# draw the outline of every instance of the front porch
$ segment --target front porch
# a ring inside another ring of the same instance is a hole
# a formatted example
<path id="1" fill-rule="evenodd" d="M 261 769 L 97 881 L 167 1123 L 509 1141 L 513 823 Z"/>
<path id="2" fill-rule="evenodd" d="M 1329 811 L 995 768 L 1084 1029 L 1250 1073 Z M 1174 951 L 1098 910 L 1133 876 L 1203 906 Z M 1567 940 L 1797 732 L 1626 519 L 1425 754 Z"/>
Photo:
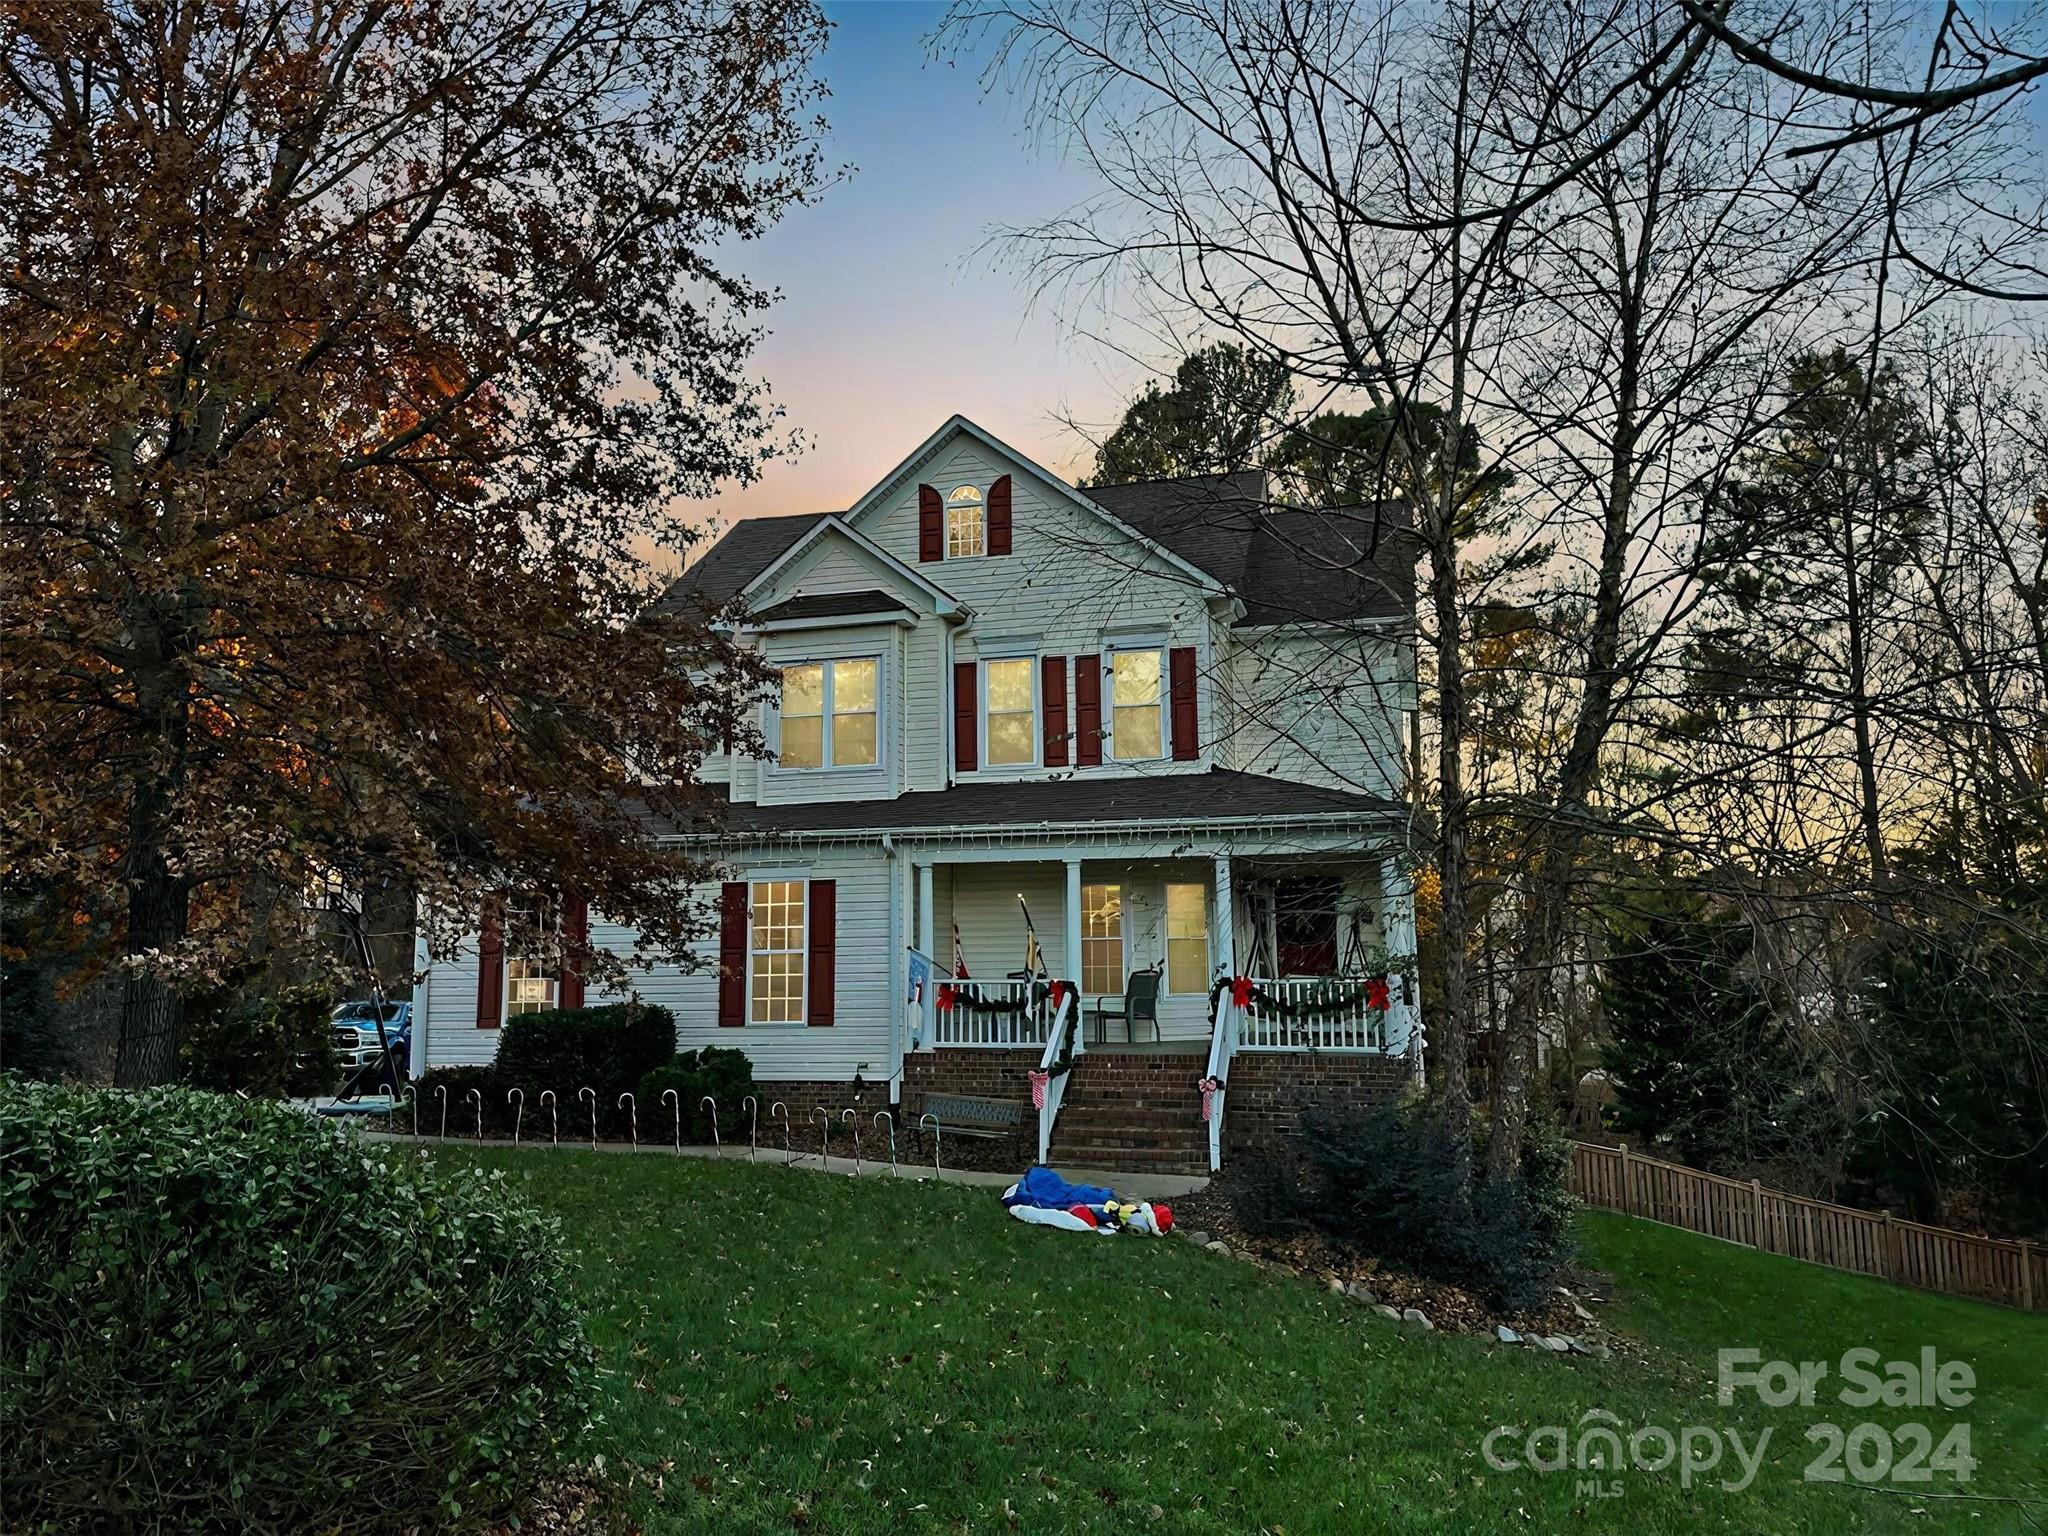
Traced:
<path id="1" fill-rule="evenodd" d="M 931 957 L 933 994 L 910 1011 L 910 1049 L 1021 1049 L 1045 1045 L 1055 1013 L 1050 977 L 1077 980 L 1084 1048 L 1200 1054 L 1210 1048 L 1219 1027 L 1213 992 L 1219 979 L 1254 976 L 1258 986 L 1235 1013 L 1236 1050 L 1324 1050 L 1406 1055 L 1414 1037 L 1412 884 L 1392 856 L 1318 854 L 1233 857 L 935 858 L 913 863 L 912 947 Z M 1157 994 L 1150 1007 L 1119 1017 L 1134 977 Z"/>
<path id="2" fill-rule="evenodd" d="M 931 959 L 930 991 L 907 1002 L 906 1088 L 917 1112 L 927 1103 L 967 1111 L 975 1097 L 1034 1100 L 1037 1159 L 1183 1173 L 1217 1170 L 1227 1149 L 1245 1150 L 1284 1132 L 1311 1102 L 1368 1102 L 1396 1090 L 1419 1066 L 1420 1035 L 1413 998 L 1413 891 L 1393 854 L 1136 855 L 1108 849 L 1098 856 L 911 858 L 911 948 Z M 1238 1085 L 1239 1122 L 1225 1130 L 1225 1109 Z M 1129 991 L 1135 976 L 1155 998 L 1145 1009 Z"/>

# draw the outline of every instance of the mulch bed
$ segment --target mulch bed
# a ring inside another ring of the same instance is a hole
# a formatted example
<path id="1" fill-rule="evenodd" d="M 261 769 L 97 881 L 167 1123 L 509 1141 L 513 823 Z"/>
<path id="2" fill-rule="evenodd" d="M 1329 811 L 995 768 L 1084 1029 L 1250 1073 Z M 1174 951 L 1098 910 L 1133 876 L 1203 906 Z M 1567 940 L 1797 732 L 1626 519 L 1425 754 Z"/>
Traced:
<path id="1" fill-rule="evenodd" d="M 1489 1336 L 1503 1324 L 1524 1335 L 1566 1336 L 1606 1346 L 1617 1354 L 1639 1352 L 1599 1321 L 1598 1310 L 1612 1295 L 1612 1278 L 1595 1271 L 1569 1267 L 1558 1279 L 1560 1288 L 1543 1305 L 1521 1312 L 1501 1312 L 1461 1287 L 1403 1270 L 1376 1258 L 1344 1251 L 1316 1232 L 1274 1238 L 1249 1232 L 1238 1222 L 1229 1185 L 1220 1179 L 1199 1192 L 1172 1200 L 1176 1226 L 1184 1231 L 1204 1231 L 1236 1253 L 1297 1272 L 1323 1286 L 1331 1280 L 1365 1285 L 1382 1303 L 1398 1310 L 1413 1307 L 1424 1313 L 1438 1331 Z M 1580 1316 L 1580 1306 L 1593 1317 Z"/>

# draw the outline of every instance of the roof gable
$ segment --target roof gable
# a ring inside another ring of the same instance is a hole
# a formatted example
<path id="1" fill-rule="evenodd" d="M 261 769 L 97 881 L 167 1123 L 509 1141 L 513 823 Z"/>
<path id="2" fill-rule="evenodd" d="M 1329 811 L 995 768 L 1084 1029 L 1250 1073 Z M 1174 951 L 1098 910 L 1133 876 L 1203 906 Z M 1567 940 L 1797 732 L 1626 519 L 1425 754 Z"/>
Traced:
<path id="1" fill-rule="evenodd" d="M 737 595 L 752 609 L 766 608 L 800 589 L 805 557 L 828 542 L 842 542 L 864 567 L 878 576 L 886 587 L 917 600 L 907 606 L 946 615 L 965 611 L 952 594 L 915 568 L 908 565 L 852 527 L 838 514 L 821 517 L 745 584 Z"/>
<path id="2" fill-rule="evenodd" d="M 969 437 L 994 456 L 1005 459 L 1038 480 L 1046 491 L 1147 549 L 1216 596 L 1224 596 L 1224 584 L 1211 573 L 1140 530 L 1123 522 L 1110 510 L 960 414 L 952 416 L 842 515 L 855 528 L 879 509 L 886 508 L 907 481 L 958 436 Z"/>

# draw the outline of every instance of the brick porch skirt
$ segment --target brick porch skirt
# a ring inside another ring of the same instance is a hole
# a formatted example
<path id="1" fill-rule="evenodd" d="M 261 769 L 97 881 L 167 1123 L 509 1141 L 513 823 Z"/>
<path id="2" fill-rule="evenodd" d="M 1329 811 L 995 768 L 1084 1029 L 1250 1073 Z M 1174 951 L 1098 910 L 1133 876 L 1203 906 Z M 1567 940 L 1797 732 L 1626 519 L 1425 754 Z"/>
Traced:
<path id="1" fill-rule="evenodd" d="M 1241 1052 L 1232 1059 L 1224 1117 L 1224 1155 L 1226 1168 L 1232 1159 L 1269 1148 L 1292 1135 L 1304 1110 L 1316 1107 L 1358 1110 L 1368 1108 L 1398 1094 L 1407 1080 L 1410 1065 L 1405 1057 L 1329 1054 Z"/>

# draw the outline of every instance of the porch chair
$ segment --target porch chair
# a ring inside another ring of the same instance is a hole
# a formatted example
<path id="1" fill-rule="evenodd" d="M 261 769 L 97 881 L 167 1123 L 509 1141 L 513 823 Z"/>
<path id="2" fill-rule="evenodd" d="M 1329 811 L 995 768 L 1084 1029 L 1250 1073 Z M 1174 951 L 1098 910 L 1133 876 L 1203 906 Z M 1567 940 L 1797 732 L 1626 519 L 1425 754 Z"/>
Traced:
<path id="1" fill-rule="evenodd" d="M 1121 1002 L 1115 1003 L 1099 999 L 1091 1011 L 1096 1043 L 1103 1044 L 1108 1018 L 1121 1018 L 1125 1024 L 1126 1043 L 1135 1043 L 1135 1025 L 1140 1019 L 1151 1023 L 1155 1041 L 1161 1039 L 1157 1008 L 1162 974 L 1158 967 L 1131 972 Z"/>

